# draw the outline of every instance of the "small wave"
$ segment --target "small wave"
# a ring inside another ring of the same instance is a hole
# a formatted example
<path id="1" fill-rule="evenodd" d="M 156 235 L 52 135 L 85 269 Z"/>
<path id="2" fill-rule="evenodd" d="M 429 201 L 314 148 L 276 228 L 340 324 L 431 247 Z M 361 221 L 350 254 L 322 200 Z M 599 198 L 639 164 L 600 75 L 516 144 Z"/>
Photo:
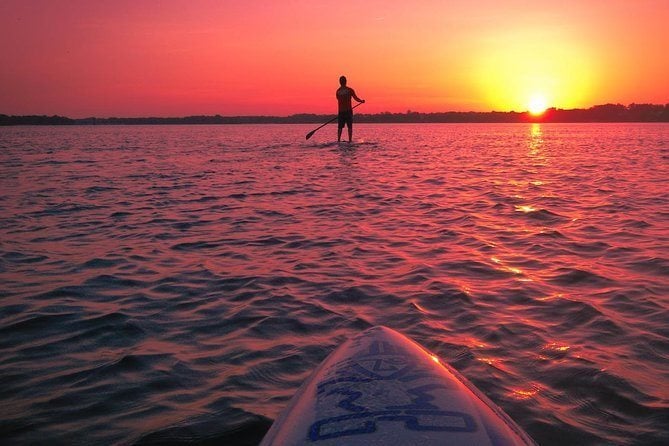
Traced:
<path id="1" fill-rule="evenodd" d="M 647 228 L 652 227 L 652 224 L 644 220 L 634 219 L 625 219 L 622 223 L 625 227 L 632 228 L 643 229 Z"/>
<path id="2" fill-rule="evenodd" d="M 649 258 L 647 259 L 630 262 L 626 265 L 638 271 L 646 273 L 650 273 L 654 275 L 669 277 L 669 260 L 662 258 Z"/>
<path id="3" fill-rule="evenodd" d="M 438 266 L 445 271 L 452 273 L 459 273 L 471 278 L 488 279 L 509 277 L 514 275 L 514 272 L 504 269 L 500 269 L 484 263 L 472 260 L 466 260 L 462 261 L 451 261 L 442 263 Z"/>
<path id="4" fill-rule="evenodd" d="M 537 209 L 531 206 L 515 206 L 515 211 L 528 218 L 534 220 L 544 223 L 551 224 L 555 224 L 562 223 L 569 220 L 569 218 L 559 214 L 550 211 L 545 209 Z"/>
<path id="5" fill-rule="evenodd" d="M 384 294 L 378 288 L 371 286 L 354 286 L 339 291 L 335 291 L 325 294 L 322 300 L 325 302 L 330 302 L 354 304 L 368 304 L 373 302 Z M 399 299 L 394 297 L 393 301 L 397 302 L 402 301 Z"/>
<path id="6" fill-rule="evenodd" d="M 41 339 L 55 332 L 60 331 L 62 326 L 78 319 L 78 315 L 74 312 L 68 312 L 59 314 L 29 314 L 25 315 L 18 321 L 6 324 L 4 327 L 0 328 L 0 346 L 7 348 L 19 344 L 19 340 L 30 339 Z"/>
<path id="7" fill-rule="evenodd" d="M 123 264 L 127 263 L 127 261 L 119 258 L 115 259 L 111 259 L 95 258 L 90 260 L 89 260 L 80 266 L 81 269 L 105 269 L 114 267 Z"/>
<path id="8" fill-rule="evenodd" d="M 556 342 L 552 342 L 543 346 L 540 355 L 540 359 L 545 360 L 555 360 L 562 359 L 568 356 L 570 352 L 570 346 L 565 344 L 561 344 Z"/>
<path id="9" fill-rule="evenodd" d="M 171 226 L 175 229 L 179 230 L 180 231 L 187 231 L 193 228 L 194 227 L 203 226 L 207 224 L 208 224 L 208 222 L 202 221 L 184 221 L 180 222 L 172 223 Z"/>
<path id="10" fill-rule="evenodd" d="M 131 212 L 122 211 L 118 211 L 113 213 L 109 216 L 110 218 L 119 219 L 127 217 L 133 215 Z"/>
<path id="11" fill-rule="evenodd" d="M 546 306 L 546 310 L 538 314 L 538 317 L 544 318 L 564 330 L 570 330 L 590 323 L 594 320 L 604 318 L 603 314 L 594 306 L 586 302 L 561 297 L 553 300 L 547 301 Z"/>
<path id="12" fill-rule="evenodd" d="M 111 191 L 115 191 L 119 189 L 117 187 L 101 186 L 93 186 L 86 188 L 85 193 L 88 194 L 94 194 L 106 192 Z"/>
<path id="13" fill-rule="evenodd" d="M 192 201 L 199 203 L 206 203 L 218 201 L 220 200 L 220 197 L 216 196 L 204 196 Z"/>
<path id="14" fill-rule="evenodd" d="M 538 237 L 543 237 L 551 239 L 566 239 L 567 237 L 561 232 L 557 230 L 554 229 L 550 230 L 543 230 L 534 235 Z"/>
<path id="15" fill-rule="evenodd" d="M 610 279 L 592 272 L 584 270 L 572 268 L 561 268 L 557 270 L 557 274 L 550 279 L 554 284 L 569 286 L 588 286 L 599 287 L 612 285 L 613 281 Z"/>
<path id="16" fill-rule="evenodd" d="M 604 252 L 611 247 L 608 243 L 600 241 L 594 241 L 590 242 L 572 242 L 565 245 L 568 246 L 575 251 L 584 254 L 589 254 L 587 255 L 598 254 Z"/>
<path id="17" fill-rule="evenodd" d="M 273 191 L 268 194 L 271 196 L 287 196 L 299 194 L 304 192 L 304 188 L 294 188 L 285 190 L 277 191 Z"/>
<path id="18" fill-rule="evenodd" d="M 250 240 L 247 242 L 247 246 L 271 246 L 284 244 L 286 241 L 278 237 L 272 236 L 265 236 L 263 237 L 257 238 L 254 240 Z"/>
<path id="19" fill-rule="evenodd" d="M 108 274 L 102 274 L 89 279 L 84 282 L 84 286 L 103 289 L 106 290 L 112 290 L 124 288 L 141 288 L 145 285 L 141 280 L 126 278 Z"/>
<path id="20" fill-rule="evenodd" d="M 652 408 L 644 404 L 653 402 L 652 398 L 635 387 L 627 380 L 608 371 L 590 366 L 573 364 L 569 367 L 556 370 L 552 377 L 547 377 L 549 385 L 567 395 L 584 395 L 588 394 L 591 398 L 587 407 L 583 406 L 586 410 L 579 415 L 583 417 L 588 416 L 598 420 L 601 415 L 592 411 L 603 411 L 620 414 L 627 420 L 642 419 L 654 413 Z M 601 426 L 602 431 L 608 426 Z"/>
<path id="21" fill-rule="evenodd" d="M 292 317 L 276 316 L 269 316 L 261 319 L 256 323 L 250 326 L 247 331 L 251 336 L 266 339 L 270 339 L 281 334 L 286 335 L 286 334 L 299 335 L 312 335 L 319 332 L 325 331 L 327 328 L 319 324 L 311 324 Z"/>
<path id="22" fill-rule="evenodd" d="M 414 301 L 410 301 L 410 306 L 415 309 L 421 313 L 425 314 L 429 314 L 429 311 L 424 308 L 416 302 Z"/>
<path id="23" fill-rule="evenodd" d="M 79 213 L 84 213 L 105 208 L 108 206 L 78 204 L 72 203 L 62 203 L 54 206 L 50 206 L 42 210 L 30 213 L 31 217 L 37 218 L 45 216 L 54 216 L 67 215 Z"/>
<path id="24" fill-rule="evenodd" d="M 134 442 L 134 446 L 157 446 L 169 445 L 173 446 L 202 445 L 228 445 L 249 446 L 259 444 L 273 422 L 269 418 L 251 413 L 235 408 L 228 408 L 215 413 L 188 418 L 172 425 L 157 429 L 142 436 Z"/>
<path id="25" fill-rule="evenodd" d="M 37 255 L 27 254 L 19 252 L 12 251 L 10 252 L 6 252 L 2 254 L 2 260 L 15 264 L 28 264 L 39 263 L 49 259 L 48 257 L 43 255 Z"/>
<path id="26" fill-rule="evenodd" d="M 290 215 L 280 211 L 274 210 L 259 209 L 254 211 L 256 212 L 254 213 L 261 215 L 265 217 L 274 218 L 285 218 L 290 217 Z"/>
<path id="27" fill-rule="evenodd" d="M 196 252 L 194 251 L 210 250 L 218 248 L 222 246 L 222 243 L 218 242 L 209 242 L 199 241 L 197 242 L 187 242 L 179 243 L 175 245 L 171 246 L 171 249 L 177 251 Z"/>

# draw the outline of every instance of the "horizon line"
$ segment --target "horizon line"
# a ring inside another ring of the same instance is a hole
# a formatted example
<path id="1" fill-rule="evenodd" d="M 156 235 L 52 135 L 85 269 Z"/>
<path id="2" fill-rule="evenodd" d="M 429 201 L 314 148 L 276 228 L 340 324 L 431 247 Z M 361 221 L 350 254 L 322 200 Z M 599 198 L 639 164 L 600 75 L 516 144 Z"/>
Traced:
<path id="1" fill-rule="evenodd" d="M 378 113 L 357 113 L 356 122 L 362 123 L 546 123 L 613 122 L 669 122 L 669 104 L 639 104 L 633 103 L 628 106 L 611 103 L 593 106 L 587 109 L 560 109 L 553 107 L 539 113 L 510 111 L 506 112 L 493 111 L 489 112 L 417 112 L 409 110 L 403 113 L 382 112 Z M 101 118 L 97 117 L 73 118 L 57 115 L 8 115 L 0 114 L 0 126 L 45 125 L 187 125 L 208 124 L 212 125 L 257 124 L 315 124 L 331 118 L 333 114 L 298 113 L 286 116 L 257 115 L 235 116 L 209 115 L 194 115 L 179 117 L 117 117 Z"/>
<path id="2" fill-rule="evenodd" d="M 38 117 L 61 118 L 76 120 L 98 119 L 102 120 L 121 119 L 182 119 L 200 117 L 233 118 L 271 118 L 282 119 L 298 117 L 322 117 L 334 115 L 337 113 L 320 113 L 298 112 L 286 115 L 260 114 L 222 115 L 220 113 L 212 114 L 192 114 L 177 116 L 164 115 L 124 116 L 119 115 L 70 117 L 65 115 L 55 114 L 34 113 L 28 114 L 13 114 L 0 113 L 0 117 L 17 118 Z M 551 112 L 563 112 L 586 111 L 603 107 L 623 107 L 627 109 L 638 107 L 662 107 L 669 108 L 669 102 L 665 103 L 653 103 L 645 102 L 641 103 L 633 102 L 627 105 L 620 103 L 609 102 L 604 104 L 599 104 L 593 105 L 588 108 L 574 108 L 566 109 L 555 107 L 548 107 L 541 114 L 536 115 L 528 110 L 522 111 L 511 110 L 507 111 L 492 110 L 488 111 L 458 111 L 452 110 L 427 112 L 408 109 L 404 112 L 396 112 L 386 111 L 371 113 L 355 113 L 359 116 L 394 115 L 404 115 L 413 114 L 424 115 L 447 114 L 528 114 L 537 117 L 544 115 Z"/>

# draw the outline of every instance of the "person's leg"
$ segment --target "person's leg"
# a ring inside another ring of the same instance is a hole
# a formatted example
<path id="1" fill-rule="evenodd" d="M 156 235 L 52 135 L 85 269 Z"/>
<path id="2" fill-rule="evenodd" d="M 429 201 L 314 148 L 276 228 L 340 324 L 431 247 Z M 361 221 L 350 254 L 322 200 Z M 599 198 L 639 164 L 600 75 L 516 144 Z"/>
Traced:
<path id="1" fill-rule="evenodd" d="M 348 138 L 349 142 L 352 142 L 352 124 L 350 121 L 348 124 Z"/>
<path id="2" fill-rule="evenodd" d="M 341 112 L 338 115 L 338 142 L 342 141 L 341 140 L 341 136 L 345 121 L 344 117 Z"/>

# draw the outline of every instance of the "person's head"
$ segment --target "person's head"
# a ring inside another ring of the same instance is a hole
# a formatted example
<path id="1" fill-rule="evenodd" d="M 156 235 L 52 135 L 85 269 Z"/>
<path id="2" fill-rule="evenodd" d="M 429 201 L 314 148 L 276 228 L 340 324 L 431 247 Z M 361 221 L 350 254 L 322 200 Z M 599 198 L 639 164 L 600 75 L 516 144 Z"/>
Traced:
<path id="1" fill-rule="evenodd" d="M 341 86 L 345 86 L 347 82 L 347 81 L 346 77 L 342 75 L 341 77 L 340 75 L 339 81 Z"/>

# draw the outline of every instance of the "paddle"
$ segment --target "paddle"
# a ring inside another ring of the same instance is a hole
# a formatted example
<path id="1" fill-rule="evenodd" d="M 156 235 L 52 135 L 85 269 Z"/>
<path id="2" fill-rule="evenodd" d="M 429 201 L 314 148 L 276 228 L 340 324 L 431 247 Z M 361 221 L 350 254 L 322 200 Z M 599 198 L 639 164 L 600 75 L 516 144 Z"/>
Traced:
<path id="1" fill-rule="evenodd" d="M 323 127 L 332 122 L 333 122 L 338 119 L 338 117 L 334 117 L 334 118 L 323 124 L 318 127 L 310 132 L 306 135 L 306 140 L 308 140 L 312 137 L 314 133 Z M 351 108 L 354 109 L 359 106 L 363 104 L 365 102 L 361 102 Z"/>

